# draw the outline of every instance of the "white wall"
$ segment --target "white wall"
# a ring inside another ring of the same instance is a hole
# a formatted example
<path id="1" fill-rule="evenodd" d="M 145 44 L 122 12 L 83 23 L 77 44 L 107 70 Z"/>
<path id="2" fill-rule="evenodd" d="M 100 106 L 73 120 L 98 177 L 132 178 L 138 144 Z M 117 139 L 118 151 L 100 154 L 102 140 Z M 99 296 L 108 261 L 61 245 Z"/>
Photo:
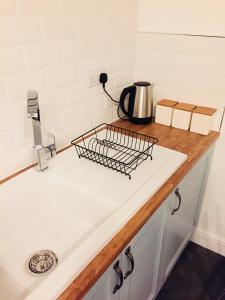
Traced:
<path id="1" fill-rule="evenodd" d="M 147 80 L 154 83 L 154 100 L 155 102 L 163 98 L 175 99 L 181 101 L 214 107 L 218 108 L 219 112 L 215 129 L 219 127 L 222 111 L 225 104 L 225 39 L 203 37 L 175 35 L 143 33 L 137 33 L 136 80 Z M 220 138 L 217 144 L 210 172 L 201 215 L 195 240 L 203 245 L 221 253 L 225 254 L 225 220 L 224 216 L 225 212 L 225 161 L 224 157 L 225 141 L 225 126 L 223 126 Z"/>
<path id="2" fill-rule="evenodd" d="M 225 20 L 224 16 L 225 4 L 224 0 L 188 0 L 190 1 L 182 0 L 168 0 L 164 1 L 156 0 L 140 0 L 140 15 L 138 27 L 139 31 L 152 32 L 188 34 L 218 36 L 225 36 Z"/>
<path id="3" fill-rule="evenodd" d="M 104 96 L 100 87 L 92 88 L 87 87 L 88 70 L 97 67 L 108 72 L 110 79 L 109 88 L 116 97 L 123 86 L 132 83 L 134 75 L 135 47 L 135 39 L 137 12 L 137 0 L 123 0 L 119 1 L 107 0 L 0 0 L 0 179 L 24 167 L 32 162 L 32 149 L 33 141 L 31 120 L 26 117 L 26 92 L 30 89 L 37 89 L 39 94 L 42 122 L 44 134 L 49 131 L 56 134 L 57 146 L 61 148 L 86 129 L 102 122 L 109 122 L 113 119 L 114 107 Z"/>

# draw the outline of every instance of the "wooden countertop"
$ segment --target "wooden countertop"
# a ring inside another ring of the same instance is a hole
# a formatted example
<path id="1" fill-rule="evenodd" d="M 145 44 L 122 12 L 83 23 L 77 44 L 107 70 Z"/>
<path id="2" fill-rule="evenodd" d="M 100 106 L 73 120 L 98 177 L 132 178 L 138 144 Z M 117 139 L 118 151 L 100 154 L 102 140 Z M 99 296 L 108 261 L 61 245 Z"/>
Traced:
<path id="1" fill-rule="evenodd" d="M 135 215 L 96 256 L 70 285 L 58 298 L 58 300 L 72 300 L 81 299 L 91 287 L 111 264 L 146 222 L 183 178 L 193 166 L 217 139 L 220 133 L 213 131 L 206 136 L 205 136 L 186 131 L 157 124 L 143 125 L 136 125 L 129 122 L 120 120 L 113 123 L 114 125 L 142 133 L 144 134 L 153 136 L 159 139 L 159 145 L 184 153 L 188 155 L 188 159 L 164 185 L 149 200 Z"/>

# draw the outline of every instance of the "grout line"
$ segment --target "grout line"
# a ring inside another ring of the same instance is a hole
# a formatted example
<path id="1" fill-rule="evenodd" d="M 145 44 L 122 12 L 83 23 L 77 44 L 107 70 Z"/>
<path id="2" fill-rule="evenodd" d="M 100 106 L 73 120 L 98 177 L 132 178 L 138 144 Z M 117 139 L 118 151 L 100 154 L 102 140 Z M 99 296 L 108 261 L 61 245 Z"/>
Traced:
<path id="1" fill-rule="evenodd" d="M 185 36 L 198 37 L 213 38 L 217 38 L 224 39 L 225 37 L 225 36 L 215 35 L 209 35 L 193 34 L 178 33 L 174 33 L 160 32 L 154 32 L 138 30 L 137 33 L 154 34 L 163 35 L 180 36 Z"/>

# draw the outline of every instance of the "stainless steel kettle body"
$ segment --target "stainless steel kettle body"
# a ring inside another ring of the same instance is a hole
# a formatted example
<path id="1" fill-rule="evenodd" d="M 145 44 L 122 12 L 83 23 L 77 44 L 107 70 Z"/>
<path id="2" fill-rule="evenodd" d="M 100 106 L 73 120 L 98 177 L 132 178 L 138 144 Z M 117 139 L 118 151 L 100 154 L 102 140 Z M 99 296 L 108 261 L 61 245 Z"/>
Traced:
<path id="1" fill-rule="evenodd" d="M 125 88 L 122 92 L 120 98 L 120 107 L 124 114 L 129 118 L 131 122 L 138 124 L 143 124 L 150 123 L 152 120 L 153 101 L 152 96 L 152 91 L 151 84 L 148 82 L 141 81 L 139 82 L 135 82 L 134 85 Z M 127 104 L 125 103 L 127 100 Z"/>

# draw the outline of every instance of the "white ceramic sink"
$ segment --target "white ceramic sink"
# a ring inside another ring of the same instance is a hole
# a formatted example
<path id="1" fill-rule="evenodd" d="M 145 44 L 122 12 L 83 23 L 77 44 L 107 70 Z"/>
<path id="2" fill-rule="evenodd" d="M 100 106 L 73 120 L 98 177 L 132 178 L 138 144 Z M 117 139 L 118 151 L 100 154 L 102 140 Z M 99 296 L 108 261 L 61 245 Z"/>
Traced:
<path id="1" fill-rule="evenodd" d="M 153 154 L 153 160 L 148 160 L 139 166 L 136 171 L 132 173 L 131 181 L 124 175 L 103 167 L 84 159 L 78 159 L 74 149 L 72 148 L 60 154 L 49 162 L 49 168 L 46 172 L 38 173 L 32 169 L 8 182 L 0 186 L 0 235 L 2 240 L 0 250 L 0 299 L 40 299 L 45 300 L 55 299 L 65 288 L 82 270 L 105 244 L 110 241 L 116 233 L 165 182 L 178 168 L 186 159 L 186 155 L 159 146 L 155 146 Z M 28 257 L 34 252 L 43 249 L 53 250 L 59 256 L 59 264 L 53 272 L 47 275 L 39 277 L 32 275 L 25 267 Z"/>

